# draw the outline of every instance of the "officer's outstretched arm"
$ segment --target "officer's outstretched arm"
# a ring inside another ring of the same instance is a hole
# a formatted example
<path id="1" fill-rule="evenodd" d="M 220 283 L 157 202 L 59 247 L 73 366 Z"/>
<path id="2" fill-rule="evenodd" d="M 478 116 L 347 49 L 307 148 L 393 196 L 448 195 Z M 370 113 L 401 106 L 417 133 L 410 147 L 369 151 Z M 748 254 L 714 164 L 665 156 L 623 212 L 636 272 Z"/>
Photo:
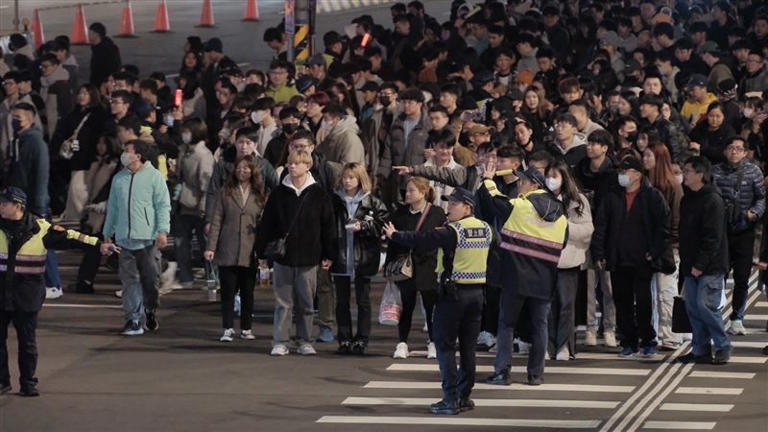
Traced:
<path id="1" fill-rule="evenodd" d="M 48 233 L 43 238 L 43 243 L 46 249 L 70 249 L 79 248 L 100 247 L 100 240 L 96 237 L 87 235 L 74 230 L 69 230 L 57 225 L 49 227 Z"/>
<path id="2" fill-rule="evenodd" d="M 424 232 L 404 231 L 397 231 L 392 235 L 391 240 L 411 248 L 417 252 L 424 252 L 440 248 L 445 248 L 453 245 L 455 248 L 456 238 L 455 230 L 443 227 L 439 227 L 433 230 Z"/>

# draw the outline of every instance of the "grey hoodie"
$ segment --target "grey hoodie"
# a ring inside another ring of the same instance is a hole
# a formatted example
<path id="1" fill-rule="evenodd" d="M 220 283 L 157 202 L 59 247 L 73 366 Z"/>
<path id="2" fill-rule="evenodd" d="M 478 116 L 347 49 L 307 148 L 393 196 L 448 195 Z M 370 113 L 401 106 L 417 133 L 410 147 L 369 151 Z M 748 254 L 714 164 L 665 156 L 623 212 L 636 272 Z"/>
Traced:
<path id="1" fill-rule="evenodd" d="M 333 162 L 342 165 L 353 162 L 365 164 L 365 154 L 363 145 L 359 135 L 359 130 L 355 117 L 347 115 L 341 119 L 330 131 L 327 136 L 318 147 L 317 150 L 325 156 L 329 162 Z"/>

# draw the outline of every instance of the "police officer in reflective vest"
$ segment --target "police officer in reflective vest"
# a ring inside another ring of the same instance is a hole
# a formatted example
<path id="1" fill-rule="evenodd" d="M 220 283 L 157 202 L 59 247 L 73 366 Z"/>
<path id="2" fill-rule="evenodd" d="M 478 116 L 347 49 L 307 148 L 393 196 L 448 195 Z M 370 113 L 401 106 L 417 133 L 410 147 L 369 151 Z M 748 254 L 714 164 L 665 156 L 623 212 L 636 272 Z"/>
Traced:
<path id="1" fill-rule="evenodd" d="M 518 197 L 511 199 L 501 194 L 494 183 L 495 167 L 490 161 L 484 168 L 484 181 L 478 191 L 478 201 L 483 210 L 483 214 L 506 221 L 501 229 L 502 269 L 503 267 L 501 313 L 505 325 L 509 328 L 515 328 L 524 308 L 529 312 L 532 344 L 528 359 L 527 372 L 527 384 L 532 385 L 541 385 L 548 337 L 548 319 L 550 304 L 556 285 L 557 264 L 567 237 L 567 221 L 562 203 L 546 187 L 544 175 L 534 167 L 515 173 L 520 180 Z"/>
<path id="2" fill-rule="evenodd" d="M 49 222 L 26 211 L 27 199 L 25 192 L 19 188 L 9 187 L 0 192 L 0 394 L 5 394 L 12 390 L 8 365 L 8 355 L 6 343 L 8 327 L 13 322 L 19 342 L 20 396 L 39 396 L 35 372 L 37 364 L 36 331 L 37 315 L 45 298 L 45 287 L 43 277 L 48 249 L 63 249 L 81 246 L 88 247 L 100 247 L 99 240 L 95 237 L 90 237 L 73 230 L 67 230 L 59 226 L 52 226 Z M 109 254 L 118 250 L 101 247 L 102 253 Z"/>
<path id="3" fill-rule="evenodd" d="M 456 187 L 451 195 L 442 197 L 448 204 L 448 225 L 429 232 L 397 232 L 390 222 L 385 227 L 385 232 L 391 240 L 415 249 L 440 247 L 437 271 L 440 275 L 439 299 L 433 315 L 435 341 L 442 379 L 443 400 L 431 405 L 429 410 L 434 414 L 457 414 L 461 411 L 470 410 L 475 406 L 470 397 L 475 379 L 475 349 L 477 337 L 480 331 L 483 302 L 483 287 L 486 282 L 487 261 L 490 247 L 494 238 L 491 226 L 473 216 L 474 195 L 466 189 Z M 455 353 L 455 343 L 457 336 L 459 340 L 460 368 L 457 373 Z"/>

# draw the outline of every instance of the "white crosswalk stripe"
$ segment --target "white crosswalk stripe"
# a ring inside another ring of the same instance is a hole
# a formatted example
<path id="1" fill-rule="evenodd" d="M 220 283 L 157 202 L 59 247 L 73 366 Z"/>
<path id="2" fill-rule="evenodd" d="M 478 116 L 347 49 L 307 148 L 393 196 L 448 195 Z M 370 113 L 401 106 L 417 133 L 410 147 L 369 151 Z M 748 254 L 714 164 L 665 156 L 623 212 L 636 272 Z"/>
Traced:
<path id="1" fill-rule="evenodd" d="M 563 366 L 559 367 L 546 367 L 546 374 L 569 374 L 602 375 L 646 376 L 652 371 L 649 369 L 617 368 L 574 367 L 570 367 Z M 439 366 L 435 364 L 393 364 L 386 369 L 390 371 L 406 371 L 429 372 L 439 372 Z M 477 372 L 486 373 L 494 373 L 494 366 L 477 366 Z M 511 370 L 514 373 L 526 373 L 526 367 L 522 366 L 513 366 Z"/>

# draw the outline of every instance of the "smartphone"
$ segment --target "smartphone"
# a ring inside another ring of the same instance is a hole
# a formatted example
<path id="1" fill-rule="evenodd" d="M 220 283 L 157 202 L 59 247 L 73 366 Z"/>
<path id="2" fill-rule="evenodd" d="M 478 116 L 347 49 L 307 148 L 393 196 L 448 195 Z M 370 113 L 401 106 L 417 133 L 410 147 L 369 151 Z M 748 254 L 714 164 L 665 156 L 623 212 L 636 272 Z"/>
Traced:
<path id="1" fill-rule="evenodd" d="M 181 107 L 182 103 L 183 91 L 180 89 L 176 89 L 175 94 L 175 99 L 174 106 L 177 108 Z"/>

